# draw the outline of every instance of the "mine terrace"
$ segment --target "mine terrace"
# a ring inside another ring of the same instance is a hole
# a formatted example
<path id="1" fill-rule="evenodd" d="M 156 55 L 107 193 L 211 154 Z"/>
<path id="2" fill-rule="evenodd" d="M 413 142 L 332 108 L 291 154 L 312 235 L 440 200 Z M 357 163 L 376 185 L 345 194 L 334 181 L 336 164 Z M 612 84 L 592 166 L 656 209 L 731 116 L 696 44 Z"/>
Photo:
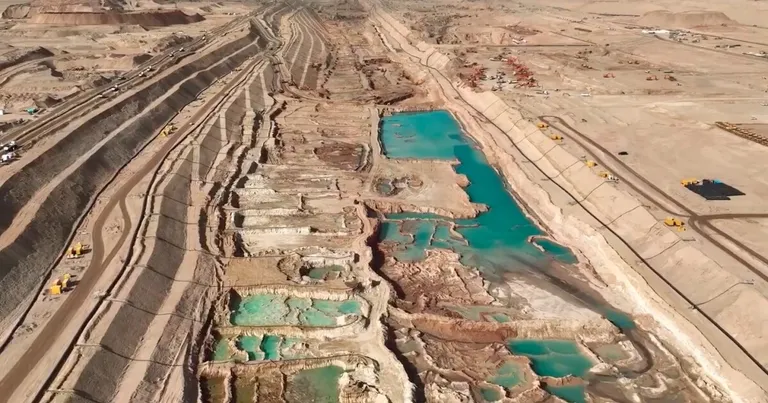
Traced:
<path id="1" fill-rule="evenodd" d="M 767 402 L 768 237 L 768 96 L 768 13 L 755 2 L 549 2 L 340 0 L 240 2 L 2 1 L 0 8 L 0 402 L 196 402 L 207 403 L 404 402 Z"/>

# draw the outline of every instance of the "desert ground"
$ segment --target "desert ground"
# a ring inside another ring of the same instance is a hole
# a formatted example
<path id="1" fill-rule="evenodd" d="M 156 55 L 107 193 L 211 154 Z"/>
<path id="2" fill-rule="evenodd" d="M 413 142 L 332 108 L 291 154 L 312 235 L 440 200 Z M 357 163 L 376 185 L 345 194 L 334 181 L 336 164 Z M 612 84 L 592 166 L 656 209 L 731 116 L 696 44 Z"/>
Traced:
<path id="1" fill-rule="evenodd" d="M 768 402 L 768 208 L 768 175 L 763 168 L 768 149 L 768 7 L 758 2 L 429 1 L 351 0 L 220 2 L 33 1 L 0 1 L 0 143 L 7 147 L 0 173 L 0 401 L 15 402 L 617 402 Z"/>

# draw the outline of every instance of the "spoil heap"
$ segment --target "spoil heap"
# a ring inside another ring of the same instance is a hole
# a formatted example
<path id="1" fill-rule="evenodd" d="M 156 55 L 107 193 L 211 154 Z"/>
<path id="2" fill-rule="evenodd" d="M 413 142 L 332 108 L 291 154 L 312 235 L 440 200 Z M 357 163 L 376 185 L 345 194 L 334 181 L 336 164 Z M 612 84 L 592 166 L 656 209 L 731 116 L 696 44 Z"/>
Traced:
<path id="1" fill-rule="evenodd" d="M 22 4 L 8 7 L 3 14 L 3 18 L 21 19 L 28 18 L 30 23 L 36 24 L 59 25 L 138 25 L 152 27 L 194 23 L 204 19 L 200 14 L 189 15 L 179 10 L 161 10 L 127 11 L 124 3 L 120 0 L 108 0 L 100 2 L 95 2 L 80 0 L 36 0 L 26 4 Z"/>
<path id="2" fill-rule="evenodd" d="M 188 15 L 179 10 L 159 11 L 153 11 L 131 12 L 127 13 L 110 11 L 108 12 L 72 12 L 40 13 L 33 15 L 28 22 L 36 24 L 77 25 L 131 25 L 154 26 L 166 26 L 180 24 L 187 24 L 201 21 L 205 18 L 198 14 Z"/>

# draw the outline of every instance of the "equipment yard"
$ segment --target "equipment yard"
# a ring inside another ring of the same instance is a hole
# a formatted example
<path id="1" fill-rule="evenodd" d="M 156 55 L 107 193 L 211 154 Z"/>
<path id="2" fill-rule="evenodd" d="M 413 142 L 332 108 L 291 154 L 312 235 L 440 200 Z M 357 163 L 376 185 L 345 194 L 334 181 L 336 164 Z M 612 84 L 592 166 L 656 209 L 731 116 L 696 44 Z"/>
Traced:
<path id="1" fill-rule="evenodd" d="M 35 0 L 0 4 L 0 196 L 0 402 L 523 402 L 768 402 L 768 206 L 768 132 L 767 13 L 757 2 L 511 2 L 390 1 L 386 0 L 144 3 Z"/>

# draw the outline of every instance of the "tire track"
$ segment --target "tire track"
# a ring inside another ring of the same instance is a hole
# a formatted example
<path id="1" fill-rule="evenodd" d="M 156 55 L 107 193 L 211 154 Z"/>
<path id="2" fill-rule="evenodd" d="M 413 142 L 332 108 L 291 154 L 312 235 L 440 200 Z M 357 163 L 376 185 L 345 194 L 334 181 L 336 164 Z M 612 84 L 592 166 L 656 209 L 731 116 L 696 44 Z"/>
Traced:
<path id="1" fill-rule="evenodd" d="M 605 160 L 593 154 L 592 159 L 599 164 L 609 167 L 613 164 L 628 172 L 643 184 L 664 198 L 668 202 L 678 208 L 683 214 L 665 209 L 664 204 L 648 192 L 636 185 L 630 180 L 615 172 L 613 174 L 633 190 L 665 212 L 674 215 L 688 217 L 688 225 L 697 231 L 701 236 L 744 266 L 761 279 L 768 282 L 768 275 L 760 269 L 701 229 L 707 229 L 716 233 L 730 242 L 756 260 L 768 265 L 768 258 L 711 224 L 709 220 L 717 220 L 747 218 L 768 218 L 768 213 L 761 213 L 700 215 L 644 177 L 617 157 L 614 153 L 571 126 L 560 117 L 547 115 L 537 117 L 551 126 L 550 127 L 568 136 L 569 132 L 576 135 L 568 137 L 582 148 L 588 150 L 584 142 L 602 152 L 612 163 L 606 165 Z"/>

